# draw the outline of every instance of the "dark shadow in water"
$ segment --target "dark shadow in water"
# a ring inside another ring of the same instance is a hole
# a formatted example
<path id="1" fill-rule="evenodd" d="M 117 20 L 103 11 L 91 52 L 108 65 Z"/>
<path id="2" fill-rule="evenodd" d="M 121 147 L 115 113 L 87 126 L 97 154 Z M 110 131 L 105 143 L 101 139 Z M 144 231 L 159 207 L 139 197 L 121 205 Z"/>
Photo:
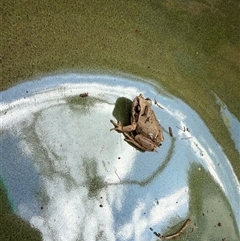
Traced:
<path id="1" fill-rule="evenodd" d="M 68 104 L 72 105 L 70 106 L 75 105 L 92 106 L 96 103 L 102 102 L 103 101 L 97 98 L 91 97 L 90 96 L 82 97 L 79 95 L 75 96 L 67 97 L 66 99 Z"/>
<path id="2" fill-rule="evenodd" d="M 125 125 L 129 125 L 131 121 L 131 114 L 132 102 L 131 100 L 124 97 L 120 97 L 116 100 L 115 107 L 112 114 L 117 119 L 115 120 L 120 121 L 125 127 Z"/>
<path id="3" fill-rule="evenodd" d="M 94 97 L 89 96 L 83 97 L 79 96 L 81 95 L 77 95 L 75 96 L 67 97 L 66 100 L 68 105 L 72 110 L 76 110 L 79 111 L 79 106 L 81 106 L 81 113 L 86 114 L 84 113 L 88 113 L 93 106 L 98 103 L 107 103 L 101 99 Z"/>
<path id="4" fill-rule="evenodd" d="M 4 189 L 4 185 L 2 180 L 0 177 L 0 208 L 1 206 L 0 213 L 0 240 L 19 240 L 26 241 L 30 240 L 37 241 L 42 240 L 40 231 L 31 227 L 28 223 L 13 213 L 13 211 L 9 203 L 10 203 L 7 196 L 7 191 L 5 187 Z"/>
<path id="5" fill-rule="evenodd" d="M 82 164 L 85 170 L 85 178 L 86 180 L 85 185 L 87 186 L 88 190 L 88 197 L 91 198 L 96 197 L 99 192 L 105 187 L 104 179 L 100 176 L 98 175 L 97 164 L 95 160 L 93 159 L 83 158 L 83 164 Z"/>

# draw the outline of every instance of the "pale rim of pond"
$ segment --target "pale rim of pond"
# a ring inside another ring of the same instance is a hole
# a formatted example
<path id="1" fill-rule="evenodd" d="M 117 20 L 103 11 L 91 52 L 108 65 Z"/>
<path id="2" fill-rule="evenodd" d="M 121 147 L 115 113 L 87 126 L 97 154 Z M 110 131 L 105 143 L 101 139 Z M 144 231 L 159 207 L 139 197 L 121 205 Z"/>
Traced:
<path id="1" fill-rule="evenodd" d="M 115 240 L 156 240 L 152 230 L 162 234 L 175 225 L 189 218 L 194 219 L 197 215 L 191 207 L 191 196 L 193 187 L 190 180 L 190 174 L 193 167 L 197 167 L 197 172 L 207 172 L 225 196 L 235 217 L 227 218 L 225 227 L 230 231 L 229 237 L 235 237 L 240 230 L 239 205 L 240 196 L 239 183 L 228 159 L 221 147 L 212 136 L 208 128 L 197 113 L 181 100 L 171 95 L 153 81 L 145 80 L 133 75 L 118 74 L 88 74 L 70 73 L 42 77 L 33 81 L 23 83 L 2 92 L 2 99 L 0 107 L 2 128 L 1 129 L 2 155 L 0 174 L 8 192 L 8 196 L 15 213 L 41 231 L 44 240 L 94 240 L 98 239 Z M 110 119 L 116 120 L 114 114 L 115 103 L 121 97 L 130 100 L 141 93 L 152 100 L 152 107 L 164 130 L 165 140 L 156 152 L 140 152 L 125 142 L 122 134 L 110 130 L 112 126 Z M 239 126 L 239 122 L 228 110 L 226 105 L 216 96 L 216 101 L 221 107 L 221 113 L 229 133 L 237 147 L 240 143 L 235 134 Z M 191 240 L 196 229 L 200 229 L 201 223 L 195 223 L 196 227 L 192 224 L 192 235 L 189 228 L 183 235 Z M 202 236 L 210 234 L 211 230 L 199 231 Z M 173 138 L 169 134 L 169 127 L 173 128 Z M 80 97 L 80 93 L 88 93 L 87 97 Z M 221 217 L 222 224 L 225 218 Z"/>

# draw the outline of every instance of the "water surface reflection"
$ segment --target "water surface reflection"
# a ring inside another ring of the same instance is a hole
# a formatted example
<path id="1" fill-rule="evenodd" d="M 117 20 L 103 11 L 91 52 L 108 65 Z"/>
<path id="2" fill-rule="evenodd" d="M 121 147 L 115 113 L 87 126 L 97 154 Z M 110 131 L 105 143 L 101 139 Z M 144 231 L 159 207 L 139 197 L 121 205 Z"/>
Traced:
<path id="1" fill-rule="evenodd" d="M 227 236 L 236 241 L 240 224 L 238 206 L 239 196 L 239 184 L 228 159 L 198 114 L 182 101 L 168 94 L 158 86 L 134 76 L 87 74 L 67 74 L 44 77 L 37 81 L 22 84 L 2 92 L 1 114 L 2 126 L 1 140 L 4 147 L 1 151 L 1 176 L 5 184 L 15 212 L 41 231 L 44 240 L 150 240 L 156 239 L 150 228 L 162 233 L 189 217 L 193 218 L 194 238 L 196 233 L 204 237 L 204 229 L 195 211 L 205 207 L 196 207 L 201 204 L 202 199 L 195 203 L 195 208 L 191 208 L 193 198 L 189 194 L 199 195 L 189 180 L 189 175 L 197 170 L 198 175 L 210 174 L 213 189 L 217 187 L 226 195 L 226 200 L 220 197 L 216 202 L 224 202 L 227 212 L 235 212 L 235 218 L 230 216 L 221 219 L 222 227 L 217 233 L 218 237 L 224 238 L 230 224 L 232 232 Z M 140 93 L 161 104 L 163 109 L 153 104 L 153 108 L 164 130 L 165 141 L 156 153 L 140 152 L 125 142 L 121 134 L 109 131 L 112 126 L 109 120 L 112 119 L 116 100 L 120 97 L 132 99 Z M 192 238 L 189 229 L 181 238 Z M 89 92 L 89 97 L 81 98 L 78 94 Z M 173 130 L 173 138 L 167 133 L 170 125 Z M 216 218 L 212 217 L 211 222 L 217 222 Z M 208 196 L 202 198 L 207 201 Z"/>

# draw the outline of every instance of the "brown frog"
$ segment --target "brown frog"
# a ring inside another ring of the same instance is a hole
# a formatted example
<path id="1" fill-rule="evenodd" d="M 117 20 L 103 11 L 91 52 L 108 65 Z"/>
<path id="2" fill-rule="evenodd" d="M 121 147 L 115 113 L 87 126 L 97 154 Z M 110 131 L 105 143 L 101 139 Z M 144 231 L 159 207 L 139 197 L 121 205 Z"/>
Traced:
<path id="1" fill-rule="evenodd" d="M 129 142 L 138 148 L 143 151 L 156 151 L 156 148 L 162 144 L 160 143 L 164 140 L 162 128 L 157 119 L 154 112 L 151 107 L 152 103 L 149 98 L 144 99 L 144 97 L 140 94 L 139 96 L 135 97 L 132 104 L 131 117 L 131 124 L 126 126 L 122 126 L 121 123 L 117 124 L 112 120 L 110 120 L 114 127 L 110 130 L 115 130 L 123 133 L 125 137 L 125 141 Z"/>

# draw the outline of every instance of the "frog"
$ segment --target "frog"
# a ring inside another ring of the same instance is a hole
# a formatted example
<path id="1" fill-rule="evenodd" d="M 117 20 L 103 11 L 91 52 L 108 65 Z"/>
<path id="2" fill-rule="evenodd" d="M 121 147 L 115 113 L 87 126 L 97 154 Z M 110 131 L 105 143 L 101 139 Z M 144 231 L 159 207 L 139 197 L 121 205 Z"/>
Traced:
<path id="1" fill-rule="evenodd" d="M 121 122 L 116 123 L 115 121 L 111 120 L 110 121 L 115 127 L 109 130 L 115 130 L 124 134 L 125 138 L 124 140 L 142 151 L 148 151 L 152 152 L 157 150 L 157 149 L 161 144 L 164 140 L 163 129 L 156 117 L 156 116 L 152 108 L 152 101 L 148 98 L 144 98 L 142 94 L 137 95 L 132 102 L 131 113 L 131 117 L 130 124 L 125 126 L 122 125 Z"/>

